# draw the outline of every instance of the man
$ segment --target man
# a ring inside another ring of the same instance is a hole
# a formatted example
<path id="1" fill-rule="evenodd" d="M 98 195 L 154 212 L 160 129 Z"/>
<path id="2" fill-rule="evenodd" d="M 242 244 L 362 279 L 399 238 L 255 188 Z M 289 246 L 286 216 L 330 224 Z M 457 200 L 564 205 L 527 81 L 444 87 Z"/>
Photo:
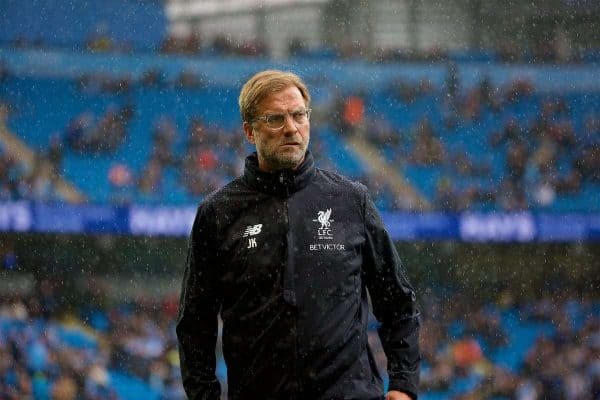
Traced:
<path id="1" fill-rule="evenodd" d="M 228 369 L 228 397 L 234 399 L 384 399 L 383 386 L 367 341 L 368 287 L 375 315 L 382 323 L 379 332 L 388 359 L 389 389 L 386 400 L 416 399 L 420 358 L 418 350 L 418 314 L 413 290 L 407 280 L 394 246 L 364 186 L 327 171 L 316 168 L 308 148 L 310 133 L 310 94 L 299 77 L 289 72 L 265 71 L 253 76 L 242 88 L 239 103 L 246 139 L 257 148 L 246 160 L 244 175 L 207 197 L 199 208 L 191 234 L 177 327 L 184 387 L 190 399 L 219 399 L 220 387 L 215 375 L 215 346 L 217 338 L 217 314 L 223 319 L 223 353 Z"/>

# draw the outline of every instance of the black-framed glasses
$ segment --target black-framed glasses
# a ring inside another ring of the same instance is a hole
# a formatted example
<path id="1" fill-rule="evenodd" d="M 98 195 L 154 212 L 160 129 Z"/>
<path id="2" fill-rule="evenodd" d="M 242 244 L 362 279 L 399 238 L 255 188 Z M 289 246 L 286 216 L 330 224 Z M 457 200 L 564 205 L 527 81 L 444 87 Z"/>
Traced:
<path id="1" fill-rule="evenodd" d="M 302 125 L 307 124 L 310 118 L 311 110 L 310 108 L 301 110 L 287 113 L 279 113 L 267 114 L 253 119 L 252 122 L 259 121 L 264 121 L 269 128 L 276 130 L 281 129 L 284 127 L 287 115 L 290 115 L 295 123 L 298 125 Z"/>

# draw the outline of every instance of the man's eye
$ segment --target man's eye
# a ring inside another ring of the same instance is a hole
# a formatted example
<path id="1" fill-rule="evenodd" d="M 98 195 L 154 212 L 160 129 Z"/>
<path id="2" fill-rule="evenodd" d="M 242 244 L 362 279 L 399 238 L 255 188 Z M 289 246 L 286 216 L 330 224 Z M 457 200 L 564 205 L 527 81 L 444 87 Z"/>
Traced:
<path id="1" fill-rule="evenodd" d="M 284 115 L 280 114 L 274 114 L 273 115 L 269 115 L 266 119 L 268 123 L 278 124 L 283 122 L 284 120 Z"/>
<path id="2" fill-rule="evenodd" d="M 302 110 L 304 111 L 299 111 L 296 113 L 294 115 L 295 120 L 300 123 L 306 123 L 310 117 L 310 110 Z"/>

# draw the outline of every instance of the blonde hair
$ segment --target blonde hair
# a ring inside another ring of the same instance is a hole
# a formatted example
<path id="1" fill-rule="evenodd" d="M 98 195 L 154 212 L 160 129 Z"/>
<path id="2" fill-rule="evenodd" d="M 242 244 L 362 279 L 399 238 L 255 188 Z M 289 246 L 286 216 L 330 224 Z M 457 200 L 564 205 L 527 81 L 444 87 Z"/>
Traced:
<path id="1" fill-rule="evenodd" d="M 300 77 L 294 73 L 277 70 L 265 70 L 254 75 L 243 85 L 238 100 L 241 117 L 244 122 L 251 122 L 258 112 L 258 107 L 261 101 L 270 94 L 279 92 L 291 86 L 297 87 L 305 101 L 307 109 L 310 104 L 310 95 L 307 87 Z"/>

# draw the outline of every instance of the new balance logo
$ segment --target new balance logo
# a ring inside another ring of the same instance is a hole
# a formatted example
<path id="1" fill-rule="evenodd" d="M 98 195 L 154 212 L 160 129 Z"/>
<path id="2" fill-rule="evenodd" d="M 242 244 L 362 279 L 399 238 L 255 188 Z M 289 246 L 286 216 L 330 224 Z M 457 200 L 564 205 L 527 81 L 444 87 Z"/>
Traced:
<path id="1" fill-rule="evenodd" d="M 247 226 L 243 234 L 243 237 L 253 236 L 257 235 L 261 232 L 262 226 L 262 224 L 256 224 L 258 225 L 253 225 Z"/>
<path id="2" fill-rule="evenodd" d="M 258 224 L 254 225 L 251 225 L 247 226 L 245 230 L 244 229 L 243 237 L 254 236 L 259 235 L 257 234 L 261 233 L 262 228 L 262 224 Z M 248 240 L 248 244 L 247 249 L 254 248 L 258 247 L 257 246 L 257 242 L 256 238 L 249 238 Z"/>

